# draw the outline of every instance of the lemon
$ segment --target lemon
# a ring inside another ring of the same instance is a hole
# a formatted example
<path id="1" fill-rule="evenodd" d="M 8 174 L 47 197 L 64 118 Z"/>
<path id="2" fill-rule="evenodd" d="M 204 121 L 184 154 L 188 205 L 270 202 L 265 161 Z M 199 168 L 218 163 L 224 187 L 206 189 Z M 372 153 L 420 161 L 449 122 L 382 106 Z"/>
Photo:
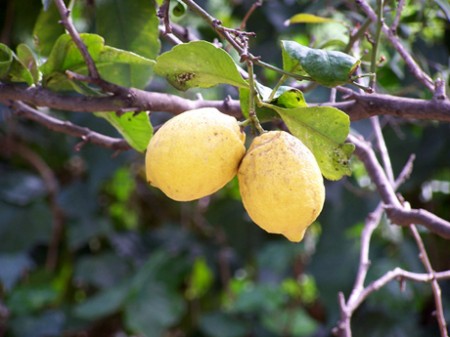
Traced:
<path id="1" fill-rule="evenodd" d="M 251 219 L 262 228 L 268 232 L 281 234 L 291 241 L 298 242 L 302 240 L 305 232 L 311 223 L 315 221 L 322 209 L 325 197 L 325 192 L 322 175 L 314 156 L 308 148 L 298 139 L 284 131 L 270 131 L 255 138 L 243 159 L 238 171 L 239 188 L 244 206 Z"/>
<path id="2" fill-rule="evenodd" d="M 160 189 L 170 198 L 179 201 L 188 201 L 198 199 L 211 194 L 220 189 L 236 175 L 239 164 L 245 153 L 245 135 L 241 130 L 237 120 L 233 117 L 222 113 L 214 108 L 202 108 L 184 112 L 167 121 L 154 135 L 148 145 L 146 155 L 146 176 L 150 184 Z"/>

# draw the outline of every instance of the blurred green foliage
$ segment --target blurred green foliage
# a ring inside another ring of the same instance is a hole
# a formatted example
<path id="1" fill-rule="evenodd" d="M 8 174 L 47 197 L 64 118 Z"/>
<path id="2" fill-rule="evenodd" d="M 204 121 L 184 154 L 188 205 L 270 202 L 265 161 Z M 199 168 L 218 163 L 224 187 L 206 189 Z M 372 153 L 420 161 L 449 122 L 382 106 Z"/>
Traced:
<path id="1" fill-rule="evenodd" d="M 214 195 L 196 202 L 175 203 L 145 182 L 142 154 L 131 151 L 114 156 L 111 151 L 89 144 L 76 151 L 77 139 L 50 131 L 39 125 L 10 117 L 7 107 L 0 106 L 0 139 L 13 139 L 29 148 L 46 163 L 59 187 L 54 200 L 48 192 L 48 186 L 27 158 L 19 152 L 0 150 L 0 336 L 18 337 L 71 336 L 166 336 L 224 337 L 329 336 L 339 317 L 337 293 L 342 290 L 347 296 L 353 285 L 358 263 L 362 223 L 379 201 L 363 167 L 356 159 L 352 159 L 353 176 L 327 184 L 327 201 L 323 212 L 301 244 L 293 244 L 280 237 L 265 233 L 250 221 L 240 202 L 236 180 Z M 399 173 L 412 152 L 416 155 L 413 174 L 400 190 L 414 207 L 425 208 L 446 219 L 450 219 L 450 125 L 430 122 L 414 123 L 385 117 L 382 121 L 395 172 Z M 339 23 L 284 26 L 283 22 L 297 13 L 308 13 L 343 21 L 351 28 L 366 19 L 347 1 L 266 1 L 248 20 L 247 29 L 258 34 L 251 44 L 253 54 L 281 66 L 281 39 L 339 50 L 348 42 L 348 31 Z M 433 313 L 433 298 L 429 285 L 407 282 L 403 290 L 394 282 L 370 296 L 356 313 L 352 326 L 355 336 L 416 337 L 438 335 L 437 325 Z M 397 33 L 424 68 L 432 74 L 448 79 L 450 44 L 449 6 L 444 1 L 407 3 Z M 148 5 L 145 1 L 77 1 L 73 12 L 76 25 L 81 31 L 102 34 L 111 45 L 154 58 L 160 47 L 156 31 L 145 40 L 132 40 L 135 21 L 123 21 L 121 8 L 137 15 Z M 39 0 L 9 0 L 0 3 L 0 24 L 3 42 L 15 50 L 20 43 L 27 43 L 44 61 L 62 30 L 51 3 L 47 12 L 40 12 L 42 4 Z M 398 266 L 413 271 L 423 271 L 412 239 L 407 232 L 390 225 L 384 218 L 371 243 L 369 281 Z M 429 96 L 407 70 L 393 49 L 382 40 L 381 53 L 387 58 L 378 71 L 379 90 L 390 94 L 423 97 Z M 228 27 L 238 26 L 253 2 L 215 0 L 198 2 Z M 448 242 L 423 230 L 423 236 L 435 270 L 450 270 L 450 246 Z M 198 17 L 187 11 L 176 14 L 172 19 L 205 40 L 212 41 L 216 36 Z M 112 136 L 119 134 L 103 120 L 86 114 L 56 112 L 75 123 Z M 308 102 L 327 101 L 330 89 L 318 87 L 304 94 Z M 441 282 L 446 318 L 450 321 L 450 282 Z M 257 69 L 259 79 L 269 86 L 274 86 L 278 79 L 273 73 Z M 237 96 L 236 92 L 221 87 L 207 90 L 209 97 Z M 352 122 L 352 128 L 370 138 L 372 134 L 368 121 Z M 63 228 L 59 237 L 55 232 L 55 206 L 61 211 Z M 156 79 L 149 88 L 174 92 L 164 81 Z M 151 115 L 153 126 L 162 123 L 168 116 L 155 112 Z M 362 67 L 369 58 L 367 41 L 362 41 Z M 149 10 L 135 19 L 144 24 L 154 11 Z M 197 91 L 191 90 L 177 95 L 192 99 Z M 102 12 L 103 21 L 95 21 L 96 11 Z M 395 8 L 396 1 L 385 1 L 389 9 Z M 390 24 L 395 14 L 393 10 L 385 18 Z M 163 39 L 162 50 L 171 48 Z M 56 266 L 49 265 L 50 259 L 56 259 Z"/>

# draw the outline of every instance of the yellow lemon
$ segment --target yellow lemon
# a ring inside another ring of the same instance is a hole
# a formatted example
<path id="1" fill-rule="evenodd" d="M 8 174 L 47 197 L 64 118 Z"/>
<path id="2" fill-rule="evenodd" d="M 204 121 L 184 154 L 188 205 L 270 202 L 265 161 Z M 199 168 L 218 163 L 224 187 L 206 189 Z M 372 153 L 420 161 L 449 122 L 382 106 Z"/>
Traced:
<path id="1" fill-rule="evenodd" d="M 314 156 L 308 148 L 298 139 L 284 131 L 270 131 L 255 138 L 243 159 L 238 171 L 239 188 L 244 206 L 250 217 L 255 223 L 268 232 L 282 234 L 291 241 L 298 242 L 302 240 L 305 232 L 311 223 L 315 221 L 322 209 L 325 197 L 325 192 L 322 175 Z"/>
<path id="2" fill-rule="evenodd" d="M 232 116 L 226 115 L 214 108 L 204 108 L 187 111 L 174 117 L 165 123 L 154 135 L 148 145 L 146 155 L 146 175 L 150 184 L 160 189 L 169 197 L 178 201 L 188 201 L 198 199 L 211 194 L 220 189 L 236 175 L 239 164 L 245 152 L 245 135 L 241 130 L 236 119 Z"/>

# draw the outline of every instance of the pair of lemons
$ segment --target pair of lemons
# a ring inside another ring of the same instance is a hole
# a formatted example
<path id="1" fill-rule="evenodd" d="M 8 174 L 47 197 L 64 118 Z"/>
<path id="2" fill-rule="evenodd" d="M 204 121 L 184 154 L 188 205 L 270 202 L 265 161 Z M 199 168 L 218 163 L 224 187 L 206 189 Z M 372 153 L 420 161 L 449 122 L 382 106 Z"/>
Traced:
<path id="1" fill-rule="evenodd" d="M 255 137 L 247 152 L 245 146 L 245 136 L 235 118 L 224 114 L 212 107 L 187 111 L 174 117 L 163 125 L 150 141 L 146 154 L 146 172 L 149 183 L 163 191 L 170 198 L 179 201 L 188 201 L 198 199 L 218 191 L 237 174 L 242 201 L 249 216 L 255 223 L 268 232 L 282 234 L 291 241 L 297 242 L 301 241 L 308 226 L 317 218 L 323 207 L 325 192 L 322 175 L 313 154 L 300 140 L 284 131 L 270 131 Z"/>

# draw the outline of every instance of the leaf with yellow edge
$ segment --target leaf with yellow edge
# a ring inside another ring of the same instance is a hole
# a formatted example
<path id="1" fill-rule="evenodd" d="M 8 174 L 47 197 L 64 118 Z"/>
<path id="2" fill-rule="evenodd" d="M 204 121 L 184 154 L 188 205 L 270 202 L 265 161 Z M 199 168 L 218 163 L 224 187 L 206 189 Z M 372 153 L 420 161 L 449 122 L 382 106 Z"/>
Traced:
<path id="1" fill-rule="evenodd" d="M 306 13 L 300 13 L 293 16 L 289 19 L 285 21 L 285 25 L 287 26 L 291 24 L 302 23 L 310 23 L 314 24 L 321 23 L 333 22 L 337 22 L 342 23 L 339 21 L 334 19 L 326 18 Z"/>

